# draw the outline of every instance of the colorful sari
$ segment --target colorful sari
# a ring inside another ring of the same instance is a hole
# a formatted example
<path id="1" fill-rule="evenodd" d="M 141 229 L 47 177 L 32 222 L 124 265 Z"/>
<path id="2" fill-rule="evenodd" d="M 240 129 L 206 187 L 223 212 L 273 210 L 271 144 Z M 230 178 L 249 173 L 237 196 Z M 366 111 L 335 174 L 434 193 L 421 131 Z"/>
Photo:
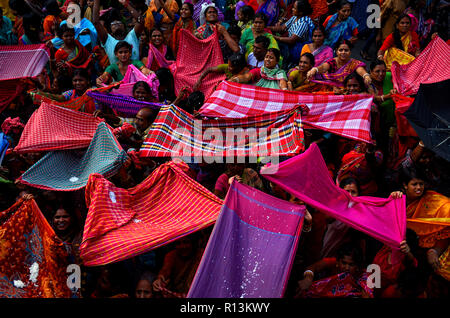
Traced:
<path id="1" fill-rule="evenodd" d="M 202 8 L 202 4 L 209 4 L 214 3 L 210 0 L 198 0 L 198 2 L 194 4 L 191 0 L 187 0 L 184 2 L 187 2 L 192 3 L 194 7 L 194 11 L 192 17 L 195 22 L 195 23 L 200 24 L 201 16 L 200 18 Z M 217 7 L 218 13 L 218 20 L 220 21 L 224 21 L 224 15 L 222 11 L 218 8 Z"/>
<path id="2" fill-rule="evenodd" d="M 434 191 L 427 190 L 420 200 L 416 200 L 408 205 L 406 210 L 407 216 L 407 227 L 415 231 L 419 237 L 419 246 L 426 248 L 431 248 L 440 240 L 444 240 L 450 238 L 450 202 L 449 198 Z M 440 265 L 440 269 L 437 270 L 437 273 L 450 282 L 450 245 L 441 255 L 439 259 Z"/>
<path id="3" fill-rule="evenodd" d="M 348 17 L 345 21 L 338 22 L 335 26 L 338 16 L 338 12 L 329 19 L 327 25 L 326 23 L 325 29 L 327 36 L 323 44 L 329 46 L 334 49 L 339 40 L 343 39 L 348 40 L 352 38 L 354 30 L 358 28 L 358 23 L 352 17 Z"/>
<path id="4" fill-rule="evenodd" d="M 246 59 L 250 53 L 253 52 L 253 45 L 255 41 L 254 35 L 252 29 L 253 28 L 246 28 L 242 33 L 241 38 L 239 43 L 245 47 L 246 51 L 245 56 L 246 54 Z M 278 42 L 275 39 L 272 34 L 268 33 L 262 34 L 270 40 L 269 48 L 275 48 L 279 50 Z M 280 59 L 281 61 L 281 56 Z"/>
<path id="5" fill-rule="evenodd" d="M 307 80 L 306 78 L 306 74 L 302 77 L 299 70 L 299 66 L 296 66 L 288 71 L 287 75 L 288 79 L 292 82 L 293 89 L 296 91 L 307 92 L 316 92 L 321 90 L 322 89 L 322 85 L 316 83 L 312 83 Z"/>
<path id="6" fill-rule="evenodd" d="M 339 68 L 337 67 L 337 63 L 335 57 L 325 62 L 329 64 L 330 68 L 327 73 L 321 74 L 316 74 L 314 79 L 311 80 L 312 82 L 339 87 L 343 87 L 343 83 L 346 77 L 352 73 L 356 71 L 357 68 L 366 66 L 364 62 L 351 58 L 346 64 Z"/>
<path id="7" fill-rule="evenodd" d="M 56 62 L 61 62 L 61 61 L 65 62 L 69 65 L 71 69 L 76 68 L 87 68 L 92 61 L 92 57 L 88 50 L 77 40 L 73 40 L 75 41 L 75 48 L 70 55 L 62 48 L 58 49 L 55 55 Z"/>
<path id="8" fill-rule="evenodd" d="M 286 74 L 285 71 L 279 68 L 269 69 L 263 66 L 260 69 L 260 74 L 261 78 L 259 80 L 255 85 L 260 87 L 271 88 L 280 89 L 279 85 L 279 81 L 283 79 L 287 80 Z"/>
<path id="9" fill-rule="evenodd" d="M 149 43 L 149 48 L 147 60 L 147 68 L 151 70 L 155 71 L 160 68 L 167 68 L 174 63 L 175 63 L 175 61 L 166 59 L 167 51 L 167 45 L 163 44 L 161 45 L 162 51 L 157 48 L 151 43 Z M 152 65 L 155 61 L 158 67 L 155 70 L 155 65 Z"/>
<path id="10" fill-rule="evenodd" d="M 415 58 L 415 57 L 406 52 L 395 47 L 392 47 L 385 51 L 384 58 L 384 62 L 385 60 L 387 70 L 390 70 L 393 62 L 396 61 L 401 65 L 403 65 L 411 63 Z"/>
<path id="11" fill-rule="evenodd" d="M 302 49 L 301 54 L 301 56 L 306 53 L 310 53 L 314 56 L 315 60 L 315 66 L 317 67 L 326 61 L 334 57 L 333 49 L 329 46 L 323 45 L 317 49 L 312 52 L 308 44 L 305 44 Z"/>
<path id="12" fill-rule="evenodd" d="M 196 36 L 201 38 L 202 39 L 206 39 L 211 36 L 214 32 L 216 28 L 216 26 L 217 25 L 206 22 L 195 30 L 195 34 Z"/>
<path id="13" fill-rule="evenodd" d="M 280 12 L 280 6 L 278 2 L 278 0 L 265 0 L 265 1 L 258 9 L 255 13 L 264 13 L 268 20 L 267 26 L 273 26 L 278 21 L 278 17 Z"/>

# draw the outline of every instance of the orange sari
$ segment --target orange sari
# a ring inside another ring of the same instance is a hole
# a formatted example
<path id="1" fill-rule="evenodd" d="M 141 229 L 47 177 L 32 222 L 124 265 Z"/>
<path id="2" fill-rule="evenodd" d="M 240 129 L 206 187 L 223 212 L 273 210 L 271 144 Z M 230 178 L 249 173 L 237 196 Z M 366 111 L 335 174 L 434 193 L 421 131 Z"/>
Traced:
<path id="1" fill-rule="evenodd" d="M 424 248 L 432 248 L 437 241 L 446 239 L 450 237 L 450 200 L 449 198 L 434 191 L 426 191 L 420 200 L 417 200 L 407 206 L 407 227 L 415 231 L 419 237 L 419 245 Z M 450 281 L 450 248 L 448 247 L 440 256 L 439 261 L 441 266 L 437 273 L 446 279 Z"/>

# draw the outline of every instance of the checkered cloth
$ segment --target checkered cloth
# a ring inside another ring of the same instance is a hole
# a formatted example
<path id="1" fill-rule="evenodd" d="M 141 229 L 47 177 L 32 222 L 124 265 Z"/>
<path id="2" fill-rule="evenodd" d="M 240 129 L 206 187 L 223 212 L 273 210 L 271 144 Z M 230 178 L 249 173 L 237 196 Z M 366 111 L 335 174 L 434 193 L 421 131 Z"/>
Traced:
<path id="1" fill-rule="evenodd" d="M 122 148 L 108 127 L 106 123 L 102 122 L 98 125 L 96 132 L 88 149 L 81 157 L 77 150 L 71 150 L 50 152 L 28 169 L 18 180 L 27 185 L 43 189 L 58 191 L 70 191 L 79 189 L 85 186 L 91 173 L 99 173 L 107 177 L 114 175 L 122 165 L 127 158 L 126 152 Z"/>
<path id="2" fill-rule="evenodd" d="M 83 239 L 80 249 L 81 258 L 85 266 L 97 266 L 119 261 L 130 258 L 166 244 L 193 232 L 214 224 L 220 212 L 222 200 L 217 197 L 186 174 L 189 168 L 184 162 L 177 163 L 172 161 L 159 167 L 139 185 L 129 189 L 118 188 L 99 174 L 91 174 L 86 187 L 86 203 L 89 209 L 84 228 Z"/>
<path id="3" fill-rule="evenodd" d="M 83 113 L 65 108 L 46 103 L 42 103 L 40 107 L 34 112 L 28 121 L 23 131 L 18 144 L 13 150 L 17 153 L 24 153 L 87 148 L 92 140 L 98 125 L 103 120 L 95 117 L 90 114 Z"/>
<path id="4" fill-rule="evenodd" d="M 34 77 L 40 74 L 50 58 L 49 51 L 45 44 L 37 44 L 35 45 L 24 45 L 4 46 L 0 46 L 0 81 L 30 77 Z"/>
<path id="5" fill-rule="evenodd" d="M 417 94 L 419 87 L 421 83 L 428 84 L 439 82 L 450 79 L 450 69 L 448 65 L 450 61 L 450 46 L 439 37 L 437 37 L 428 44 L 428 45 L 415 60 L 408 64 L 404 65 L 400 65 L 394 61 L 391 68 L 392 76 L 394 87 L 399 93 L 405 96 Z"/>
<path id="6" fill-rule="evenodd" d="M 345 137 L 366 142 L 372 142 L 370 131 L 370 113 L 373 97 L 368 95 L 344 95 L 316 94 L 277 90 L 249 85 L 224 81 L 220 84 L 215 92 L 205 102 L 199 111 L 203 116 L 212 117 L 240 118 L 293 109 L 300 104 L 306 104 L 310 110 L 308 114 L 302 116 L 302 122 L 305 128 L 315 128 L 327 131 Z"/>
<path id="7" fill-rule="evenodd" d="M 140 150 L 140 157 L 210 157 L 233 157 L 237 156 L 254 157 L 263 157 L 273 155 L 293 155 L 304 151 L 304 138 L 301 120 L 301 112 L 299 108 L 295 108 L 244 118 L 226 118 L 197 120 L 191 115 L 172 104 L 161 108 Z M 233 132 L 239 137 L 234 139 Z M 249 137 L 244 137 L 247 132 Z"/>

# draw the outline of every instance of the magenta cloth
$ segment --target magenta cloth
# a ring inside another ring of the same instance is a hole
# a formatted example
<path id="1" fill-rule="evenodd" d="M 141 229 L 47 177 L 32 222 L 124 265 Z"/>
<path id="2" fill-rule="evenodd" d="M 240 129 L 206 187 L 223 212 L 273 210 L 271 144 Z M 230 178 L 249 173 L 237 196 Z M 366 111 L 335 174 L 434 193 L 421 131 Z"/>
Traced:
<path id="1" fill-rule="evenodd" d="M 296 251 L 305 212 L 305 207 L 276 198 L 246 185 L 233 181 L 227 195 L 220 214 L 215 225 L 187 296 L 189 298 L 282 298 Z"/>
<path id="2" fill-rule="evenodd" d="M 159 85 L 159 81 L 154 72 L 147 76 L 143 74 L 140 70 L 135 67 L 134 65 L 130 64 L 124 77 L 118 89 L 112 89 L 111 93 L 117 95 L 133 96 L 132 90 L 135 83 L 139 81 L 143 81 L 147 83 L 150 87 L 154 98 L 158 99 L 159 94 L 158 91 Z"/>
<path id="3" fill-rule="evenodd" d="M 418 57 L 409 64 L 401 65 L 394 61 L 391 68 L 393 84 L 395 89 L 404 96 L 417 94 L 420 84 L 429 84 L 444 81 L 450 78 L 450 69 L 448 66 L 450 59 L 450 46 L 439 37 L 437 37 L 431 41 Z"/>
<path id="4" fill-rule="evenodd" d="M 207 39 L 201 40 L 197 38 L 185 29 L 180 30 L 180 43 L 177 55 L 176 63 L 171 65 L 171 69 L 175 80 L 175 89 L 176 95 L 184 86 L 193 87 L 196 82 L 201 75 L 203 71 L 210 67 L 214 67 L 224 63 L 221 49 L 219 43 L 217 31 Z M 214 90 L 217 83 L 225 79 L 225 75 L 216 73 L 209 73 L 202 81 L 199 90 L 204 93 L 206 99 L 208 98 Z"/>
<path id="5" fill-rule="evenodd" d="M 344 137 L 365 142 L 372 143 L 370 131 L 370 115 L 373 99 L 372 95 L 349 95 L 315 94 L 259 87 L 251 85 L 223 81 L 201 107 L 199 113 L 206 117 L 233 118 L 244 118 L 279 111 L 283 111 L 295 108 L 303 104 L 309 108 L 309 113 L 301 115 L 304 128 L 312 128 L 324 130 Z"/>
<path id="6" fill-rule="evenodd" d="M 154 57 L 161 68 L 169 68 L 170 66 L 171 65 L 175 63 L 175 61 L 166 59 L 165 56 L 167 52 L 167 45 L 163 45 L 163 53 L 162 53 L 151 43 L 149 43 L 148 60 L 147 64 L 147 68 L 150 69 L 152 65 Z"/>
<path id="7" fill-rule="evenodd" d="M 353 197 L 346 191 L 340 188 L 333 182 L 317 145 L 313 143 L 304 153 L 282 162 L 277 166 L 270 166 L 262 168 L 261 173 L 265 178 L 274 183 L 301 200 L 324 213 L 352 227 L 373 237 L 398 251 L 400 243 L 405 239 L 406 227 L 406 206 L 404 196 L 400 199 L 371 197 L 365 196 Z"/>
<path id="8" fill-rule="evenodd" d="M 216 182 L 215 186 L 215 190 L 224 191 L 225 194 L 228 191 L 229 187 L 228 181 L 229 179 L 228 175 L 225 173 L 223 173 L 223 174 L 219 176 Z"/>
<path id="9" fill-rule="evenodd" d="M 34 77 L 39 75 L 49 60 L 49 50 L 45 44 L 37 44 L 35 45 L 24 45 L 4 46 L 0 46 L 0 81 L 30 77 Z"/>

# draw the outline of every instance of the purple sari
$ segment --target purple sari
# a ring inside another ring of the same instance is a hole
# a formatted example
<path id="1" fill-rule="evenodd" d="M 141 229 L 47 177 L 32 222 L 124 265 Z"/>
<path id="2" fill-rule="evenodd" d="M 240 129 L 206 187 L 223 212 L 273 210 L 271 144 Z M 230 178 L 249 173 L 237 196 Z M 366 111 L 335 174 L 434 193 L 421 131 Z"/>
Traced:
<path id="1" fill-rule="evenodd" d="M 331 47 L 324 45 L 321 46 L 321 47 L 311 52 L 313 55 L 315 59 L 315 66 L 317 67 L 326 61 L 332 58 L 333 58 L 333 50 Z"/>

